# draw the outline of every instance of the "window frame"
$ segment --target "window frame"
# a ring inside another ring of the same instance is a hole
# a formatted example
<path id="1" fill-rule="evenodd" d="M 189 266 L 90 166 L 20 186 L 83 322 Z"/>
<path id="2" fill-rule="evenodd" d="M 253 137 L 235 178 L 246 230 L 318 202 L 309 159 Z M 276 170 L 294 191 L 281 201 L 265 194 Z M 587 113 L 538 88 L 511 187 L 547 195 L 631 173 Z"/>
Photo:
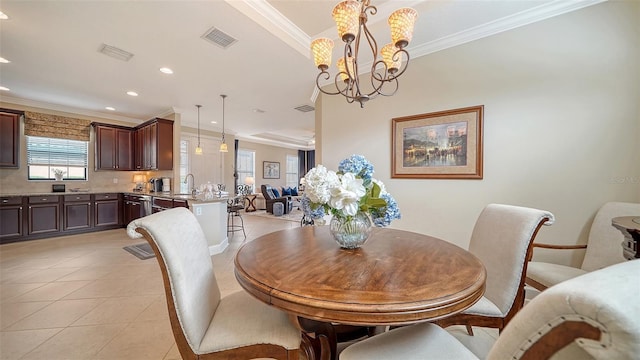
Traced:
<path id="1" fill-rule="evenodd" d="M 53 172 L 54 169 L 63 169 L 64 173 L 62 180 L 67 181 L 88 181 L 89 153 L 89 141 L 25 135 L 26 149 L 27 181 L 57 181 Z M 37 168 L 41 168 L 42 173 L 46 172 L 46 177 L 40 176 L 35 176 Z M 74 168 L 73 173 L 78 174 L 82 172 L 81 176 L 68 177 Z M 56 149 L 64 148 L 64 151 L 52 151 Z M 72 152 L 73 149 L 81 151 Z M 62 156 L 65 152 L 67 156 Z M 47 168 L 43 172 L 42 168 Z M 76 156 L 68 156 L 72 154 Z"/>

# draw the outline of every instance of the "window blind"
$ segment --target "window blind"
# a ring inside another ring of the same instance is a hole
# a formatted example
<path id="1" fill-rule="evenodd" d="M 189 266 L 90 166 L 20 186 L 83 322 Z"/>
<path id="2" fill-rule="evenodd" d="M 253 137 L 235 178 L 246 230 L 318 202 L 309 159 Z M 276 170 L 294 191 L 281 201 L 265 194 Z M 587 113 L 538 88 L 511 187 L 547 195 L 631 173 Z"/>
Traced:
<path id="1" fill-rule="evenodd" d="M 40 137 L 27 136 L 27 165 L 40 165 L 53 166 L 76 167 L 88 167 L 88 142 L 84 141 L 70 140 Z"/>

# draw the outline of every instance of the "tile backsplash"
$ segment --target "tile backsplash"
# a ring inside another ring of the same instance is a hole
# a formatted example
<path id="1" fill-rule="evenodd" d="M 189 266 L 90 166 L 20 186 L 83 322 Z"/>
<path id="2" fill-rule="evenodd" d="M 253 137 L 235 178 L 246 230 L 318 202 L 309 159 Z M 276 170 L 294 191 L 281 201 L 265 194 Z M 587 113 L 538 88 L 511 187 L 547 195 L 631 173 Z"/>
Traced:
<path id="1" fill-rule="evenodd" d="M 124 192 L 131 191 L 135 186 L 133 179 L 134 175 L 141 174 L 145 175 L 147 180 L 153 177 L 173 177 L 173 171 L 97 171 L 89 170 L 88 181 L 65 181 L 43 180 L 27 180 L 26 166 L 19 169 L 0 169 L 0 194 L 18 194 L 41 193 L 48 193 L 52 191 L 52 184 L 65 184 L 67 191 L 73 188 L 86 189 L 92 191 L 119 192 Z"/>

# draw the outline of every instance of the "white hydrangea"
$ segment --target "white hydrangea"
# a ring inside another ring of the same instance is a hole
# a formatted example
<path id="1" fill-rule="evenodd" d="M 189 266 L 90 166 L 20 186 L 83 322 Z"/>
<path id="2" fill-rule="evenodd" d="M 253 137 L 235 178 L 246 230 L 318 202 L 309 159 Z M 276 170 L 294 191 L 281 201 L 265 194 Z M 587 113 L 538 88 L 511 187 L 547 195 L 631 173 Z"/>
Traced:
<path id="1" fill-rule="evenodd" d="M 331 198 L 331 194 L 330 189 L 340 186 L 340 181 L 338 175 L 333 171 L 331 171 L 322 165 L 320 165 L 310 170 L 305 176 L 305 195 L 308 196 L 312 203 L 325 204 L 329 202 Z"/>

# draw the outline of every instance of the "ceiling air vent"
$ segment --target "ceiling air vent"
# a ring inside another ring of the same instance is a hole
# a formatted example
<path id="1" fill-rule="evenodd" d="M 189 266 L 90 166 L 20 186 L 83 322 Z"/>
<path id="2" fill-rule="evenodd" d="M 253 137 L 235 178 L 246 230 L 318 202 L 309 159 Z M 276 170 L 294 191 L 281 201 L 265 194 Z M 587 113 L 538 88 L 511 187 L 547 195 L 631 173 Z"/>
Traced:
<path id="1" fill-rule="evenodd" d="M 204 34 L 202 38 L 211 42 L 225 49 L 230 46 L 238 40 L 229 35 L 214 27 L 213 27 Z"/>
<path id="2" fill-rule="evenodd" d="M 314 107 L 307 105 L 302 105 L 294 108 L 297 110 L 303 112 L 307 112 L 314 111 L 315 109 Z"/>
<path id="3" fill-rule="evenodd" d="M 135 55 L 131 53 L 116 47 L 105 44 L 102 44 L 98 50 L 101 53 L 119 60 L 126 61 L 128 61 Z"/>

